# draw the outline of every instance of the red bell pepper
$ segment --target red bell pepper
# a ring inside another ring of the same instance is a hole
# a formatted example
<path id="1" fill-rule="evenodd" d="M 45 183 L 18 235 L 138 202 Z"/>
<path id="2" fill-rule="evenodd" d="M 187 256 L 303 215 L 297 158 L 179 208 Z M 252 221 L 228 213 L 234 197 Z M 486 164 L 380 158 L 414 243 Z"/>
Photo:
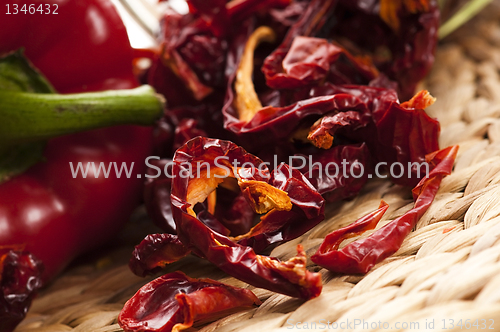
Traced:
<path id="1" fill-rule="evenodd" d="M 140 201 L 142 181 L 138 174 L 144 174 L 144 159 L 150 154 L 152 147 L 152 128 L 135 126 L 118 126 L 68 135 L 49 140 L 44 151 L 44 159 L 24 173 L 0 184 L 0 246 L 19 245 L 42 261 L 45 266 L 44 282 L 48 281 L 77 255 L 109 240 L 123 224 Z M 54 86 L 56 90 L 62 93 L 134 88 L 138 86 L 132 70 L 133 55 L 124 26 L 113 5 L 107 0 L 86 0 L 82 1 L 11 1 L 11 12 L 15 3 L 20 10 L 23 5 L 58 4 L 58 14 L 39 14 L 27 16 L 2 13 L 0 17 L 0 55 L 22 47 L 26 55 Z M 76 167 L 80 161 L 85 169 L 87 162 L 108 164 L 115 161 L 119 168 L 124 163 L 135 166 L 131 178 L 111 172 L 107 179 L 102 175 L 95 179 L 91 171 L 87 178 L 72 175 L 71 163 Z M 127 116 L 117 111 L 113 119 L 99 126 L 120 123 Z M 35 129 L 46 125 L 41 118 L 29 126 Z M 76 126 L 74 130 L 88 129 Z"/>
<path id="2" fill-rule="evenodd" d="M 76 256 L 109 240 L 125 222 L 134 208 L 140 203 L 142 180 L 138 174 L 144 174 L 143 161 L 152 151 L 152 128 L 127 125 L 70 134 L 74 132 L 120 124 L 132 124 L 151 125 L 163 110 L 161 98 L 157 99 L 151 88 L 140 88 L 126 91 L 63 95 L 49 94 L 55 90 L 29 66 L 14 49 L 24 48 L 26 55 L 47 78 L 58 92 L 67 93 L 136 88 L 138 84 L 133 73 L 133 57 L 126 30 L 113 5 L 108 0 L 62 1 L 14 1 L 10 3 L 11 14 L 0 13 L 0 55 L 3 59 L 0 70 L 1 89 L 0 94 L 0 113 L 3 119 L 0 128 L 0 154 L 4 155 L 27 158 L 21 148 L 35 144 L 41 148 L 38 140 L 66 134 L 48 141 L 43 152 L 43 159 L 20 175 L 9 178 L 10 173 L 0 168 L 0 250 L 0 294 L 0 331 L 11 331 L 24 316 L 37 289 L 57 274 Z M 103 163 L 107 167 L 114 161 L 119 168 L 124 163 L 130 168 L 135 163 L 131 177 L 112 173 L 107 177 L 90 172 L 89 176 L 74 175 L 70 163 L 76 168 L 80 161 L 85 169 L 88 162 Z M 58 14 L 32 14 L 28 19 L 20 13 L 14 15 L 14 8 L 22 9 L 24 5 L 45 8 L 47 2 L 53 9 L 56 5 Z"/>

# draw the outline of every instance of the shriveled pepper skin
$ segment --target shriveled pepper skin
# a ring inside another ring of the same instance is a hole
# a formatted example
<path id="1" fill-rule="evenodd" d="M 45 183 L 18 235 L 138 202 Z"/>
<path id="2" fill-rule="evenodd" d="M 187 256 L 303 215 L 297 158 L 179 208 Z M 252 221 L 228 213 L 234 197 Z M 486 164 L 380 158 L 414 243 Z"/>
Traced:
<path id="1" fill-rule="evenodd" d="M 458 150 L 458 146 L 452 146 L 427 155 L 427 161 L 432 169 L 428 175 L 420 181 L 418 185 L 413 189 L 414 207 L 403 215 L 395 219 L 376 231 L 368 237 L 351 243 L 339 250 L 339 246 L 344 239 L 364 232 L 375 227 L 388 206 L 383 202 L 378 210 L 358 220 L 352 224 L 328 234 L 318 250 L 311 258 L 313 262 L 334 272 L 353 274 L 363 274 L 368 272 L 373 266 L 394 253 L 399 249 L 403 241 L 432 203 L 443 178 L 451 173 L 456 155 Z"/>
<path id="2" fill-rule="evenodd" d="M 291 296 L 307 299 L 318 296 L 322 288 L 320 275 L 306 270 L 306 257 L 302 246 L 298 246 L 298 255 L 286 262 L 282 262 L 272 257 L 257 255 L 252 247 L 236 243 L 237 239 L 258 247 L 291 239 L 311 228 L 323 219 L 324 200 L 307 181 L 299 171 L 290 169 L 284 164 L 282 173 L 277 169 L 272 176 L 263 162 L 240 147 L 228 141 L 198 137 L 189 141 L 177 151 L 174 157 L 172 190 L 171 195 L 172 211 L 178 235 L 182 243 L 198 255 L 205 258 L 227 273 L 250 284 Z M 235 238 L 230 238 L 207 225 L 199 216 L 196 205 L 203 202 L 224 178 L 235 177 L 241 189 L 256 211 L 262 209 L 261 213 L 267 213 L 249 233 Z M 195 177 L 199 163 L 204 163 L 199 176 Z M 301 229 L 298 235 L 293 233 L 293 224 Z M 239 167 L 232 167 L 235 162 L 239 163 Z"/>
<path id="3" fill-rule="evenodd" d="M 45 159 L 24 173 L 0 185 L 0 245 L 21 244 L 45 264 L 44 281 L 49 280 L 77 255 L 109 240 L 123 224 L 140 200 L 142 180 L 137 178 L 136 173 L 143 173 L 144 160 L 151 152 L 151 128 L 122 126 L 75 134 L 50 140 L 44 153 Z M 111 2 L 107 0 L 86 0 L 82 1 L 12 1 L 20 6 L 24 4 L 58 4 L 59 15 L 33 15 L 28 19 L 20 19 L 18 15 L 0 14 L 0 53 L 11 51 L 19 47 L 24 47 L 28 57 L 61 93 L 97 90 L 132 88 L 138 85 L 132 71 L 132 52 L 124 26 Z M 91 170 L 86 179 L 80 174 L 74 179 L 69 162 L 76 168 L 81 161 L 85 169 L 87 162 L 104 163 L 116 162 L 119 168 L 124 161 L 128 165 L 135 162 L 131 179 L 127 179 L 124 173 L 118 179 L 112 171 L 108 179 L 101 175 L 95 179 Z"/>
<path id="4" fill-rule="evenodd" d="M 153 274 L 159 271 L 168 264 L 174 262 L 187 255 L 190 251 L 181 243 L 176 235 L 168 234 L 150 234 L 138 245 L 136 246 L 129 262 L 129 266 L 132 272 L 137 275 L 143 277 L 149 274 Z"/>
<path id="5" fill-rule="evenodd" d="M 195 321 L 213 319 L 232 312 L 248 308 L 261 304 L 260 300 L 249 290 L 230 286 L 210 279 L 196 279 L 190 278 L 181 272 L 174 272 L 162 276 L 145 285 L 126 303 L 118 318 L 119 325 L 126 331 L 161 332 L 180 331 L 191 327 Z"/>
<path id="6" fill-rule="evenodd" d="M 41 275 L 43 270 L 43 264 L 32 255 L 19 248 L 0 247 L 0 331 L 7 332 L 14 330 L 15 326 L 23 319 L 37 291 L 42 285 Z"/>

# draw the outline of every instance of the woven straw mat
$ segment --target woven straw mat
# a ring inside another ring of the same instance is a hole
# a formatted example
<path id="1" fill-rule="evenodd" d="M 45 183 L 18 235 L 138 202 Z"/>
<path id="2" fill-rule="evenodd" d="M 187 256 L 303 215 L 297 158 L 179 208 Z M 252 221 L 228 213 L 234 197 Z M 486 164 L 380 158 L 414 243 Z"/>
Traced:
<path id="1" fill-rule="evenodd" d="M 213 322 L 207 322 L 189 329 L 193 331 L 275 331 L 302 330 L 385 331 L 489 330 L 500 326 L 500 10 L 497 3 L 490 6 L 478 17 L 441 42 L 433 71 L 422 85 L 438 99 L 428 112 L 440 120 L 442 127 L 440 147 L 459 144 L 460 148 L 453 173 L 444 179 L 436 199 L 397 253 L 376 266 L 364 277 L 335 275 L 309 262 L 308 269 L 322 273 L 324 288 L 322 294 L 316 299 L 304 301 L 249 286 L 224 274 L 208 263 L 195 257 L 188 257 L 168 267 L 165 273 L 181 269 L 191 277 L 209 277 L 233 285 L 252 289 L 263 302 L 260 307 L 239 312 Z M 122 331 L 117 323 L 117 316 L 124 303 L 143 285 L 153 279 L 134 276 L 128 269 L 127 262 L 133 247 L 151 230 L 143 227 L 148 224 L 143 211 L 139 209 L 135 220 L 117 242 L 120 246 L 99 253 L 75 264 L 40 294 L 16 332 L 39 331 L 84 331 L 101 332 Z M 383 180 L 373 180 L 355 200 L 329 205 L 326 220 L 300 238 L 275 248 L 270 255 L 286 260 L 295 254 L 296 244 L 302 243 L 309 257 L 315 252 L 325 235 L 376 209 L 382 198 L 391 205 L 380 226 L 401 215 L 412 207 L 410 191 Z"/>

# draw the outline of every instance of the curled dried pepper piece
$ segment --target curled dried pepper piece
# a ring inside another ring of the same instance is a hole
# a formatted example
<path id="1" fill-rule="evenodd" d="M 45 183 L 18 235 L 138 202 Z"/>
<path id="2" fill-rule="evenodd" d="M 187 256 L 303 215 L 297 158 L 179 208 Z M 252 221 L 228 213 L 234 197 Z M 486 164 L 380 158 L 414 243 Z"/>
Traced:
<path id="1" fill-rule="evenodd" d="M 323 219 L 324 200 L 298 171 L 291 169 L 286 165 L 281 165 L 282 171 L 277 170 L 271 175 L 266 164 L 232 142 L 198 137 L 188 142 L 175 153 L 174 160 L 171 198 L 174 218 L 180 240 L 195 253 L 213 263 L 226 273 L 255 286 L 264 288 L 295 297 L 310 298 L 317 296 L 321 290 L 321 279 L 319 275 L 306 270 L 306 262 L 305 253 L 299 247 L 299 255 L 286 263 L 273 258 L 256 255 L 252 247 L 237 244 L 236 241 L 246 242 L 257 248 L 261 249 L 273 243 L 277 243 L 294 238 L 311 228 Z M 243 188 L 242 192 L 251 205 L 262 211 L 269 211 L 254 228 L 268 229 L 268 232 L 252 231 L 237 238 L 230 238 L 212 229 L 203 222 L 196 211 L 196 205 L 205 201 L 218 185 L 235 177 Z"/>
<path id="2" fill-rule="evenodd" d="M 324 216 L 322 211 L 324 202 L 322 197 L 299 170 L 291 168 L 286 164 L 281 164 L 272 172 L 271 184 L 278 189 L 287 193 L 290 203 L 290 209 L 277 208 L 272 210 L 264 216 L 261 217 L 261 222 L 255 226 L 247 233 L 236 238 L 239 244 L 251 246 L 258 252 L 263 250 L 271 244 L 288 241 L 303 234 L 321 221 Z"/>
<path id="3" fill-rule="evenodd" d="M 281 89 L 284 82 L 282 74 L 283 70 L 283 62 L 295 38 L 299 36 L 314 37 L 326 22 L 328 17 L 328 13 L 334 9 L 338 0 L 311 0 L 302 12 L 300 16 L 295 23 L 291 26 L 279 47 L 274 50 L 265 60 L 263 65 L 262 70 L 266 77 L 266 84 L 270 87 L 276 89 Z"/>
<path id="4" fill-rule="evenodd" d="M 370 58 L 361 56 L 356 57 L 347 51 L 342 47 L 322 38 L 318 38 L 301 36 L 296 36 L 293 41 L 281 64 L 281 71 L 273 73 L 272 78 L 267 81 L 270 86 L 280 89 L 295 89 L 310 85 L 316 85 L 322 81 L 327 80 L 332 83 L 341 84 L 353 83 L 360 84 L 367 84 L 379 75 L 377 68 L 372 63 Z M 262 68 L 265 74 L 270 74 L 270 69 L 265 64 Z"/>
<path id="5" fill-rule="evenodd" d="M 356 128 L 368 125 L 371 117 L 363 116 L 363 114 L 357 111 L 351 110 L 346 110 L 348 111 L 337 113 L 333 112 L 324 116 L 315 122 L 311 127 L 307 137 L 308 140 L 317 147 L 323 149 L 329 149 L 332 147 L 335 134 L 338 129 L 345 127 L 354 127 Z"/>
<path id="6" fill-rule="evenodd" d="M 437 192 L 442 179 L 452 171 L 454 161 L 458 150 L 458 146 L 453 146 L 435 152 L 427 156 L 427 160 L 432 170 L 427 177 L 423 178 L 413 190 L 414 206 L 410 211 L 390 222 L 366 238 L 354 241 L 338 251 L 339 244 L 345 239 L 374 228 L 387 208 L 385 203 L 376 211 L 360 219 L 347 227 L 334 231 L 327 236 L 316 253 L 310 258 L 313 262 L 334 272 L 352 274 L 367 273 L 372 267 L 397 251 L 400 247 L 403 241 L 432 203 Z"/>
<path id="7" fill-rule="evenodd" d="M 337 119 L 334 112 L 324 116 L 319 122 L 312 126 L 309 137 L 313 142 L 321 142 L 325 140 L 322 136 L 340 136 L 354 142 L 363 143 L 367 145 L 374 163 L 379 163 L 381 169 L 387 171 L 394 165 L 401 175 L 400 177 L 392 177 L 392 182 L 407 186 L 415 186 L 424 175 L 421 169 L 421 165 L 425 160 L 426 155 L 439 149 L 438 140 L 440 129 L 439 122 L 427 115 L 424 109 L 415 107 L 425 107 L 431 104 L 434 99 L 427 91 L 422 91 L 416 94 L 411 100 L 399 105 L 392 91 L 381 88 L 326 85 L 320 88 L 312 89 L 311 94 L 330 94 L 349 93 L 356 94 L 358 98 L 365 101 L 370 110 L 369 121 L 362 120 L 358 121 L 357 116 L 346 114 L 345 118 Z M 399 174 L 395 170 L 392 174 Z"/>
<path id="8" fill-rule="evenodd" d="M 184 257 L 191 252 L 185 247 L 176 235 L 168 234 L 151 234 L 146 236 L 140 244 L 136 246 L 132 254 L 132 258 L 129 262 L 129 266 L 132 272 L 137 275 L 143 277 L 158 272 L 168 264 L 172 263 Z"/>
<path id="9" fill-rule="evenodd" d="M 180 272 L 173 272 L 160 277 L 143 286 L 132 298 L 127 301 L 119 315 L 118 322 L 123 329 L 128 332 L 136 331 L 151 332 L 159 332 L 180 331 L 191 327 L 195 321 L 215 319 L 224 315 L 261 304 L 260 300 L 249 290 L 231 286 L 209 279 L 193 279 Z"/>
<path id="10" fill-rule="evenodd" d="M 0 247 L 0 331 L 8 332 L 13 330 L 17 325 L 25 316 L 37 292 L 42 286 L 42 278 L 43 266 L 42 262 L 29 253 L 20 248 Z"/>

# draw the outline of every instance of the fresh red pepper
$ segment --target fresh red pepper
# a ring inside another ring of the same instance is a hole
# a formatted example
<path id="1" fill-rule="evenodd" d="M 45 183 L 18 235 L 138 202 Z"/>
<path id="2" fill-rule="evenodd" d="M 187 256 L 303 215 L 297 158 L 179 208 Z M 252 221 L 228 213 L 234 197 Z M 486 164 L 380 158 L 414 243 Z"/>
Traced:
<path id="1" fill-rule="evenodd" d="M 427 156 L 427 161 L 432 170 L 426 177 L 421 180 L 413 190 L 414 207 L 403 215 L 395 219 L 366 238 L 351 243 L 339 250 L 339 246 L 344 239 L 360 234 L 375 227 L 389 206 L 383 201 L 379 209 L 366 216 L 361 218 L 352 224 L 328 234 L 318 250 L 311 258 L 313 262 L 334 272 L 350 274 L 363 274 L 368 272 L 373 266 L 394 253 L 399 249 L 403 241 L 432 203 L 437 192 L 442 179 L 451 173 L 456 155 L 458 150 L 458 146 L 453 146 L 435 152 Z"/>
<path id="2" fill-rule="evenodd" d="M 48 141 L 44 153 L 44 160 L 31 168 L 26 172 L 0 185 L 0 245 L 21 244 L 43 262 L 46 268 L 43 281 L 49 280 L 77 255 L 110 239 L 127 219 L 131 212 L 140 201 L 142 179 L 136 178 L 136 173 L 143 172 L 144 159 L 151 152 L 151 129 L 137 126 L 117 126 L 54 138 Z M 32 15 L 28 20 L 16 15 L 6 15 L 3 11 L 0 18 L 0 55 L 23 46 L 27 56 L 49 80 L 60 93 L 131 88 L 138 86 L 132 70 L 132 52 L 124 26 L 111 2 L 105 0 L 61 1 L 12 1 L 20 8 L 25 4 L 50 4 L 52 9 L 57 5 L 59 15 Z M 112 171 L 109 177 L 94 178 L 91 171 L 87 178 L 72 176 L 70 162 L 76 167 L 80 161 L 85 167 L 87 162 L 104 163 L 116 162 L 119 168 L 124 161 L 128 165 L 135 163 L 133 176 L 127 179 L 124 173 L 119 179 Z"/>
<path id="3" fill-rule="evenodd" d="M 210 279 L 196 279 L 190 278 L 181 272 L 173 272 L 160 277 L 143 286 L 132 298 L 127 301 L 118 318 L 119 325 L 126 331 L 163 332 L 180 331 L 191 327 L 195 321 L 206 320 L 212 320 L 246 308 L 261 304 L 260 300 L 249 290 L 230 286 Z"/>

